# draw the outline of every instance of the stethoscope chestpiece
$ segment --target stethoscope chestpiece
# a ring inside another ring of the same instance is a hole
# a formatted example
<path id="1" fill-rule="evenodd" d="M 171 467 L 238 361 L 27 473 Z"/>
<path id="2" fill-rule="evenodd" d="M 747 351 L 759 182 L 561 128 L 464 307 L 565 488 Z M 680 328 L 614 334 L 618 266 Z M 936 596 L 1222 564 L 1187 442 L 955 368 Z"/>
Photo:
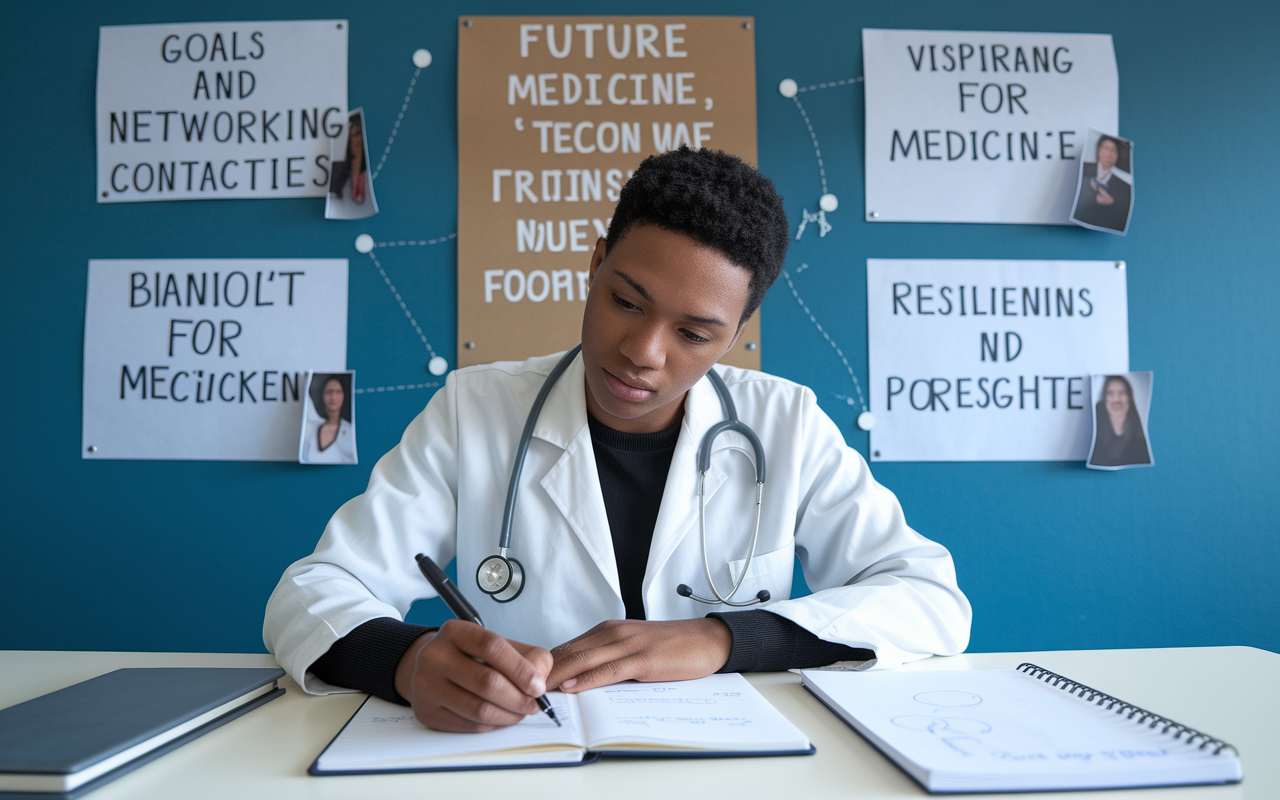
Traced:
<path id="1" fill-rule="evenodd" d="M 511 602 L 522 592 L 524 572 L 522 565 L 515 559 L 499 555 L 493 555 L 481 561 L 476 577 L 478 588 L 498 602 Z"/>

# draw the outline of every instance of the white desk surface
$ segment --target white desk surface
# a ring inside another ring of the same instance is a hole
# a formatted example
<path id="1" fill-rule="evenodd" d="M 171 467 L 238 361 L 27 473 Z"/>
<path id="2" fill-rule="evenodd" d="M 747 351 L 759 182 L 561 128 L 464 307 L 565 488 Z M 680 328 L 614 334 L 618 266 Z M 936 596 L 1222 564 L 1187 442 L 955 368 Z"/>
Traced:
<path id="1" fill-rule="evenodd" d="M 803 689 L 794 673 L 766 673 L 747 676 L 766 698 L 808 735 L 818 750 L 817 756 L 710 760 L 605 760 L 585 767 L 480 773 L 464 772 L 315 778 L 305 770 L 361 703 L 363 693 L 312 698 L 284 678 L 287 694 L 88 795 L 95 800 L 169 798 L 225 800 L 379 797 L 479 798 L 510 795 L 525 800 L 606 796 L 610 800 L 698 800 L 756 798 L 783 800 L 837 797 L 860 799 L 922 797 L 928 795 Z M 1077 795 L 1088 800 L 1166 798 L 1179 800 L 1280 799 L 1280 655 L 1246 646 L 1166 649 L 973 654 L 929 659 L 903 667 L 910 670 L 1011 668 L 1026 660 L 1235 744 L 1243 759 L 1245 780 L 1239 785 L 1093 792 Z M 118 668 L 136 666 L 276 666 L 269 655 L 220 654 L 0 651 L 0 707 L 6 707 Z M 1015 797 L 1062 797 L 1058 794 Z"/>

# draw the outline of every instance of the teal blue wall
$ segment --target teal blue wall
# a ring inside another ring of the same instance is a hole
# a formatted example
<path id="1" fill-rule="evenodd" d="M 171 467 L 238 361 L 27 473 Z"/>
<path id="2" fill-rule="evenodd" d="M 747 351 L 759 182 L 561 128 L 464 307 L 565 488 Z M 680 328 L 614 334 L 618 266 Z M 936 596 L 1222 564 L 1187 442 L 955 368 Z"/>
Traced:
<path id="1" fill-rule="evenodd" d="M 973 651 L 1246 644 L 1280 651 L 1279 435 L 1274 398 L 1280 395 L 1280 230 L 1277 207 L 1280 62 L 1274 57 L 1280 7 L 1271 2 L 1153 3 L 756 2 L 349 2 L 282 0 L 185 5 L 149 0 L 129 3 L 27 3 L 8 11 L 0 91 L 6 169 L 0 171 L 4 274 L 0 305 L 0 347 L 9 384 L 2 404 L 4 526 L 0 530 L 0 649 L 259 651 L 262 608 L 282 569 L 312 548 L 331 512 L 365 485 L 370 468 L 430 397 L 426 390 L 360 396 L 360 466 L 335 469 L 263 463 L 81 461 L 81 362 L 86 265 L 88 258 L 350 257 L 349 363 L 364 386 L 423 382 L 427 378 L 420 344 L 369 262 L 352 249 L 353 237 L 433 239 L 456 231 L 455 20 L 457 13 L 718 13 L 755 15 L 760 168 L 778 183 L 793 219 L 820 194 L 812 144 L 794 105 L 775 90 L 785 76 L 806 84 L 861 75 L 861 27 L 1107 32 L 1114 35 L 1121 82 L 1120 133 L 1136 141 L 1140 190 L 1128 238 L 1058 227 L 863 223 L 862 94 L 856 84 L 803 96 L 821 143 L 831 190 L 842 199 L 829 236 L 796 242 L 788 259 L 798 290 L 866 380 L 865 261 L 867 257 L 1122 259 L 1128 262 L 1131 366 L 1159 377 L 1149 426 L 1158 467 L 1119 473 L 1090 472 L 1077 463 L 878 464 L 875 475 L 899 495 L 913 526 L 950 547 L 974 609 Z M 426 46 L 436 59 L 422 74 L 376 191 L 383 213 L 367 223 L 325 222 L 321 200 L 209 201 L 99 205 L 95 202 L 94 98 L 98 25 L 187 21 L 332 17 L 350 19 L 350 104 L 364 106 L 371 143 L 390 132 L 412 72 L 410 53 Z M 763 367 L 812 386 L 853 446 L 866 453 L 867 435 L 855 428 L 849 376 L 783 284 L 763 306 Z M 455 248 L 449 243 L 378 253 L 439 353 L 455 352 Z M 421 604 L 415 619 L 439 619 L 439 605 Z"/>

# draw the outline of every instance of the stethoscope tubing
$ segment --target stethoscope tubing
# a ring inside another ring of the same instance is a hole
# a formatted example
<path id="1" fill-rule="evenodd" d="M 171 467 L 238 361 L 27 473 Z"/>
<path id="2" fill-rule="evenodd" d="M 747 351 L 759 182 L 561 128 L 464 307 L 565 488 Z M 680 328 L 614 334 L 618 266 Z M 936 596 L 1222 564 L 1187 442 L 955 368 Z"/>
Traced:
<path id="1" fill-rule="evenodd" d="M 744 607 L 759 604 L 763 600 L 758 596 L 747 601 L 732 601 L 749 570 L 756 549 L 761 519 L 761 503 L 764 483 L 757 482 L 757 492 L 754 531 L 749 551 L 741 572 L 727 596 L 721 595 L 711 573 L 709 562 L 705 524 L 705 499 L 704 486 L 706 473 L 702 471 L 699 475 L 699 524 L 701 548 L 705 576 L 716 601 L 697 597 L 690 593 L 689 597 L 705 604 L 713 604 L 717 601 L 721 604 L 737 607 Z"/>
<path id="2" fill-rule="evenodd" d="M 756 433 L 738 418 L 735 405 L 722 378 L 712 369 L 706 373 L 720 400 L 725 419 L 710 428 L 699 443 L 697 454 L 700 544 L 705 576 L 715 599 L 698 597 L 683 583 L 677 589 L 677 593 L 701 603 L 744 607 L 769 601 L 769 592 L 762 591 L 749 601 L 732 601 L 747 574 L 754 556 L 760 528 L 765 477 L 765 457 L 763 447 Z M 705 520 L 705 480 L 710 467 L 711 449 L 717 436 L 729 430 L 739 433 L 751 443 L 755 458 L 757 484 L 755 520 L 751 544 L 741 572 L 727 595 L 721 594 L 712 576 L 709 561 Z M 505 563 L 511 576 L 501 589 L 489 590 L 480 582 L 480 590 L 500 602 L 511 602 L 523 589 L 523 568 L 509 555 L 511 532 L 520 478 L 537 421 L 548 397 L 560 377 L 582 350 L 580 342 L 567 352 L 549 373 L 533 403 L 516 450 L 504 506 L 502 526 L 500 530 L 498 555 L 484 559 L 480 568 L 497 558 L 500 565 Z"/>
<path id="3" fill-rule="evenodd" d="M 582 346 L 580 342 L 566 353 L 556 365 L 543 383 L 531 409 L 522 433 L 515 456 L 504 507 L 503 519 L 499 539 L 499 554 L 505 558 L 510 544 L 511 530 L 520 478 L 535 427 L 541 411 L 556 382 L 581 350 Z"/>

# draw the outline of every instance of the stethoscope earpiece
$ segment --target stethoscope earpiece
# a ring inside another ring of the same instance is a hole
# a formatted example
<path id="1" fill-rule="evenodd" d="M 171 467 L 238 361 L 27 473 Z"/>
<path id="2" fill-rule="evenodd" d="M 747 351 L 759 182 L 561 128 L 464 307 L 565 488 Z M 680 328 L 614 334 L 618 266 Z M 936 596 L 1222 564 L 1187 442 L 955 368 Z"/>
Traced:
<path id="1" fill-rule="evenodd" d="M 721 600 L 701 597 L 694 595 L 691 588 L 686 584 L 679 584 L 676 589 L 676 593 L 680 596 L 692 599 L 698 602 L 711 605 L 719 604 L 723 604 L 740 607 L 767 603 L 771 598 L 771 593 L 767 590 L 760 590 L 756 595 L 754 600 L 742 602 L 733 602 L 729 600 Z"/>

